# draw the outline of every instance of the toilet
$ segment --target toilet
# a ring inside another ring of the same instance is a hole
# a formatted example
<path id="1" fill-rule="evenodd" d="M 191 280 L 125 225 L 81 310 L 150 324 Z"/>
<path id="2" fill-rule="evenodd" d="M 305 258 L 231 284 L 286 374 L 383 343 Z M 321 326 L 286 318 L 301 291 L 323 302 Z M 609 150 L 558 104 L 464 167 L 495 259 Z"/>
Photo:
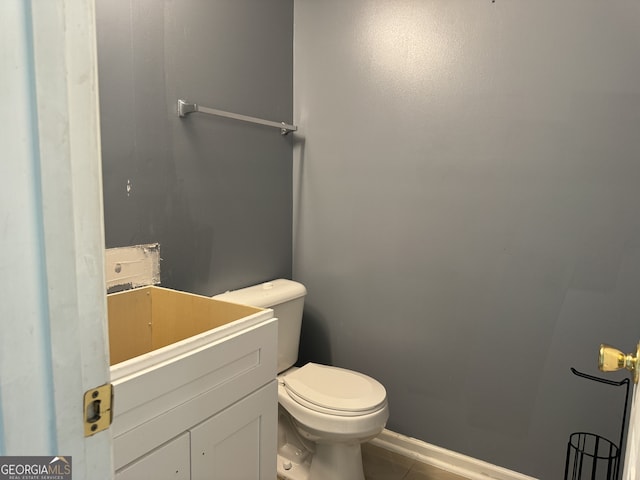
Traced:
<path id="1" fill-rule="evenodd" d="M 361 373 L 341 368 L 313 363 L 308 363 L 298 368 L 293 366 L 297 361 L 304 300 L 306 288 L 300 283 L 284 279 L 278 279 L 258 285 L 224 293 L 212 298 L 253 306 L 273 309 L 278 322 L 278 448 L 277 471 L 278 477 L 288 480 L 364 480 L 361 451 L 361 444 L 375 437 L 383 430 L 389 414 L 385 387 L 375 380 Z"/>

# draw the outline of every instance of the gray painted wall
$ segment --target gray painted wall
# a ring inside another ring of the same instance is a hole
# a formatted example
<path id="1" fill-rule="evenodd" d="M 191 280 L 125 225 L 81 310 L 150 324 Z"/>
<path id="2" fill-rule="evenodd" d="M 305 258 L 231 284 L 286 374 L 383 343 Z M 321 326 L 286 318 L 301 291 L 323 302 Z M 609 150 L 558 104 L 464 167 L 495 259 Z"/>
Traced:
<path id="1" fill-rule="evenodd" d="M 585 429 L 616 438 L 622 393 L 572 377 L 569 366 L 592 373 L 597 344 L 608 341 L 631 352 L 639 335 L 640 236 L 639 191 L 640 61 L 637 57 L 639 8 L 630 0 L 608 3 L 590 1 L 540 2 L 296 1 L 294 43 L 292 1 L 101 0 L 97 2 L 106 240 L 109 247 L 160 241 L 164 285 L 207 295 L 291 273 L 291 220 L 294 207 L 294 275 L 308 286 L 302 357 L 354 368 L 379 378 L 388 389 L 391 407 L 390 429 L 541 478 L 560 478 L 568 433 Z M 181 120 L 174 115 L 178 96 L 209 106 L 288 122 L 291 116 L 292 44 L 295 48 L 295 121 L 301 125 L 292 181 L 297 195 L 292 206 L 291 137 L 283 138 L 273 130 L 200 115 Z"/>
<path id="2" fill-rule="evenodd" d="M 97 18 L 106 244 L 111 247 L 160 242 L 162 255 L 161 274 L 164 286 L 208 295 L 278 277 L 291 275 L 292 176 L 292 137 L 282 137 L 277 130 L 203 115 L 193 115 L 181 121 L 176 114 L 176 99 L 183 98 L 202 105 L 261 118 L 290 122 L 292 115 L 292 60 L 293 0 L 179 0 L 97 0 Z"/>
<path id="3" fill-rule="evenodd" d="M 640 335 L 640 35 L 640 4 L 634 0 L 604 2 L 588 0 L 490 1 L 295 0 L 294 19 L 294 117 L 304 141 L 294 149 L 294 277 L 308 286 L 302 357 L 360 370 L 377 378 L 387 387 L 391 411 L 389 429 L 543 479 L 561 478 L 568 434 L 581 429 L 617 438 L 623 392 L 571 376 L 570 366 L 594 374 L 598 343 L 607 342 L 633 352 Z"/>

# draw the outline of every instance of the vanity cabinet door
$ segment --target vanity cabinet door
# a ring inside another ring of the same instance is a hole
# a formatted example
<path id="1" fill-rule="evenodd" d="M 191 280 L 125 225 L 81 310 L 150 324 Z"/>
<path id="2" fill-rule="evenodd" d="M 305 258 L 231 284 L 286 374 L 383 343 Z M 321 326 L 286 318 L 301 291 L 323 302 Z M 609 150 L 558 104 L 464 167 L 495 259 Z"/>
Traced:
<path id="1" fill-rule="evenodd" d="M 277 381 L 273 381 L 195 427 L 191 431 L 191 472 L 193 480 L 272 480 L 276 478 L 277 434 Z"/>
<path id="2" fill-rule="evenodd" d="M 185 433 L 158 448 L 131 464 L 117 471 L 115 476 L 116 480 L 139 480 L 143 479 L 166 480 L 190 480 L 190 454 L 189 433 Z"/>

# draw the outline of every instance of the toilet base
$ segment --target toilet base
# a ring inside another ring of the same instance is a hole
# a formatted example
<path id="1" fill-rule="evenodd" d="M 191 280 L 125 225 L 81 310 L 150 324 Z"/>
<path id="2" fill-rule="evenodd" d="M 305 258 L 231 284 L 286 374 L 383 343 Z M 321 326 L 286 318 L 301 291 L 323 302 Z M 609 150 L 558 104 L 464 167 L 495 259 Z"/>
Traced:
<path id="1" fill-rule="evenodd" d="M 295 463 L 286 456 L 278 454 L 278 479 L 285 480 L 364 480 L 364 472 L 362 468 L 362 455 L 359 444 L 343 444 L 336 444 L 316 445 L 316 452 L 311 458 L 311 464 L 308 459 L 300 463 Z"/>
<path id="2" fill-rule="evenodd" d="M 310 462 L 294 463 L 288 457 L 277 454 L 277 480 L 310 480 Z"/>
<path id="3" fill-rule="evenodd" d="M 288 480 L 364 480 L 361 450 L 361 439 L 344 442 L 314 442 L 302 436 L 283 407 L 279 404 L 278 436 L 277 473 L 279 479 Z"/>
<path id="4" fill-rule="evenodd" d="M 312 459 L 309 480 L 323 479 L 342 480 L 365 480 L 363 470 L 361 451 L 361 443 L 352 443 L 316 444 L 316 451 Z"/>
<path id="5" fill-rule="evenodd" d="M 298 450 L 294 448 L 286 449 L 281 448 L 278 454 L 277 463 L 277 470 L 278 478 L 284 480 L 365 480 L 363 469 L 360 443 L 336 443 L 334 444 L 316 444 L 314 453 L 304 458 L 300 458 Z"/>
<path id="6" fill-rule="evenodd" d="M 311 457 L 316 446 L 311 442 L 302 438 L 298 433 L 293 424 L 290 417 L 281 405 L 278 405 L 278 440 L 277 463 L 277 475 L 279 480 L 309 480 Z"/>

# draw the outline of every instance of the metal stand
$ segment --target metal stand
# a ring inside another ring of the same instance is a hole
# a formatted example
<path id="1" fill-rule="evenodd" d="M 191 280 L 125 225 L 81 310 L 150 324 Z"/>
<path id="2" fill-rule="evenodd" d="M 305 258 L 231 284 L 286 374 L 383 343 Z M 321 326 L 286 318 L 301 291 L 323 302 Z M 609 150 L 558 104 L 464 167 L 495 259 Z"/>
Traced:
<path id="1" fill-rule="evenodd" d="M 586 374 L 571 368 L 572 373 L 583 378 L 605 384 L 615 386 L 626 385 L 625 401 L 619 442 L 617 446 L 609 440 L 593 433 L 579 432 L 574 433 L 570 436 L 567 449 L 564 480 L 616 480 L 620 475 L 621 453 L 623 444 L 629 393 L 629 378 L 618 382 Z"/>

